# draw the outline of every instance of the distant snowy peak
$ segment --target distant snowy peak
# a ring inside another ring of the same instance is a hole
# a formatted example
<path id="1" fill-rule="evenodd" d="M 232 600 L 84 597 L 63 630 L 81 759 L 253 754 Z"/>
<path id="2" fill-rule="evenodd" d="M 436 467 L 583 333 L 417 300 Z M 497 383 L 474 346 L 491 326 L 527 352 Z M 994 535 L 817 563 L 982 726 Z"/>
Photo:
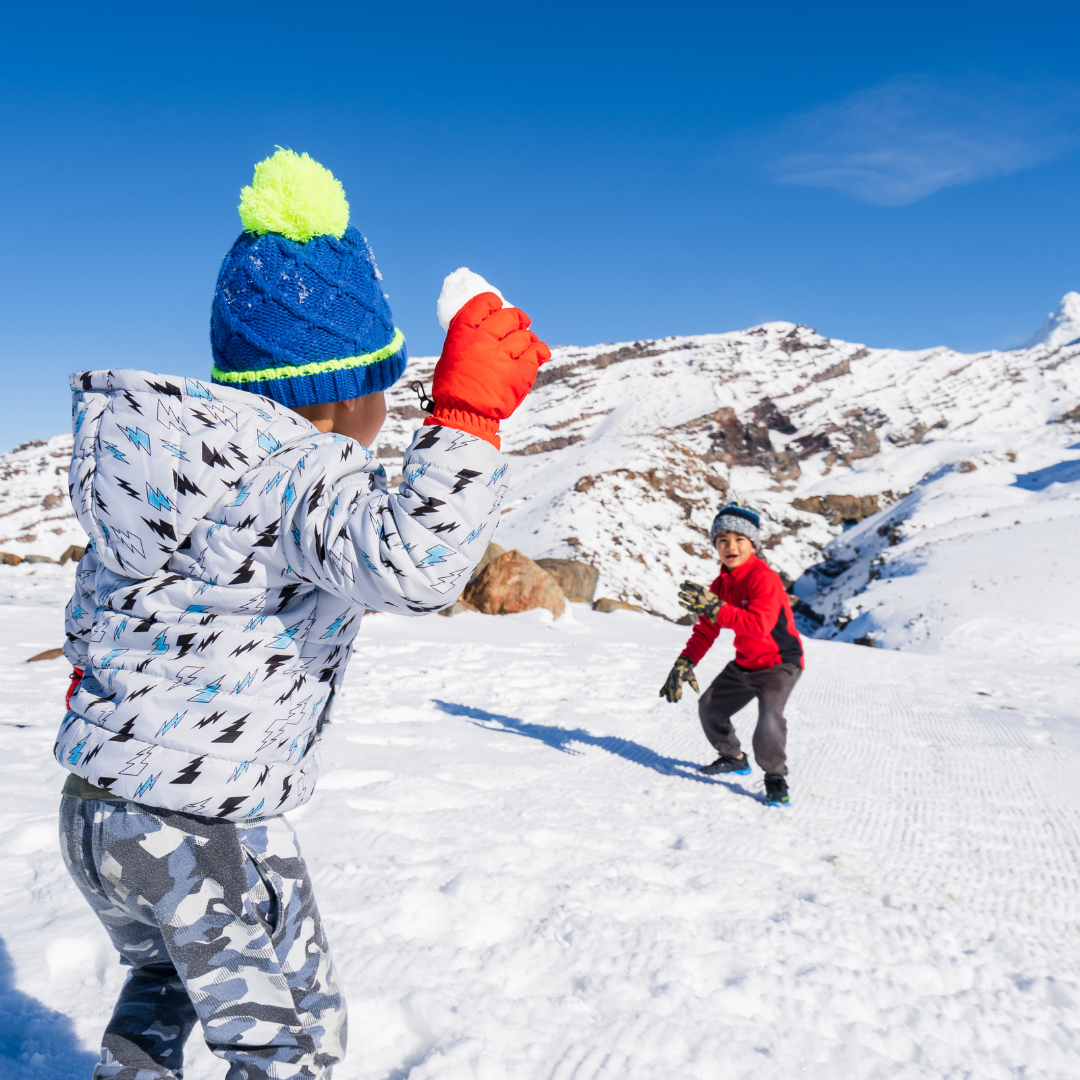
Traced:
<path id="1" fill-rule="evenodd" d="M 1070 291 L 1064 295 L 1056 311 L 1048 313 L 1047 318 L 1034 336 L 1019 347 L 1028 350 L 1042 344 L 1052 349 L 1071 343 L 1080 338 L 1080 293 Z"/>

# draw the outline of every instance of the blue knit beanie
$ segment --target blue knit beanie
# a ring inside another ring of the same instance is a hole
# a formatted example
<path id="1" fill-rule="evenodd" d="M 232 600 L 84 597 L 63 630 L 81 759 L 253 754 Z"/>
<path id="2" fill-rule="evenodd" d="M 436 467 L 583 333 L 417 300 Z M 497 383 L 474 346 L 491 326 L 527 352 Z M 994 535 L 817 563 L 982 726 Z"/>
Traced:
<path id="1" fill-rule="evenodd" d="M 388 388 L 402 375 L 408 358 L 402 333 L 396 328 L 367 239 L 348 223 L 349 208 L 339 180 L 307 155 L 281 149 L 256 166 L 254 181 L 241 192 L 240 216 L 245 229 L 222 262 L 211 310 L 212 381 L 261 394 L 290 407 L 350 400 Z"/>
<path id="2" fill-rule="evenodd" d="M 760 545 L 760 512 L 738 500 L 732 500 L 721 507 L 711 525 L 709 535 L 710 544 L 714 545 L 718 533 L 726 531 L 734 532 L 749 538 L 757 549 Z"/>

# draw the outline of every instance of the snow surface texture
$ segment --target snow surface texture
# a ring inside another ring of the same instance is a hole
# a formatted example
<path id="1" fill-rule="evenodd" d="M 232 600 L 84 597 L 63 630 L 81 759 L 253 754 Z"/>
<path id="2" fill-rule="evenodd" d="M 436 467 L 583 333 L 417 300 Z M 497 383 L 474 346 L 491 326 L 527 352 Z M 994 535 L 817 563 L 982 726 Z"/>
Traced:
<path id="1" fill-rule="evenodd" d="M 437 317 L 444 331 L 448 330 L 451 322 L 460 309 L 472 298 L 485 292 L 493 292 L 503 300 L 503 307 L 510 307 L 500 290 L 488 283 L 484 278 L 465 267 L 461 267 L 445 277 L 437 304 Z"/>
<path id="2" fill-rule="evenodd" d="M 686 630 L 629 611 L 604 616 L 574 604 L 569 616 L 368 617 L 322 752 L 324 773 L 313 802 L 294 814 L 350 1006 L 350 1050 L 340 1080 L 938 1080 L 1062 1080 L 1080 1075 L 1080 802 L 1075 783 L 1080 757 L 1074 666 L 1032 669 L 1022 661 L 908 654 L 810 641 L 807 671 L 789 706 L 793 807 L 777 811 L 760 802 L 760 774 L 727 780 L 699 777 L 692 768 L 711 757 L 698 728 L 693 694 L 676 707 L 657 698 L 657 691 Z M 0 1074 L 7 1080 L 72 1080 L 89 1075 L 95 1046 L 124 977 L 103 931 L 65 874 L 55 834 L 62 769 L 50 756 L 68 670 L 62 661 L 25 664 L 26 656 L 59 642 L 71 567 L 0 567 L 0 664 L 6 689 L 0 712 L 5 801 L 0 823 Z M 187 1080 L 219 1080 L 225 1070 L 193 1037 Z M 732 655 L 726 632 L 698 672 L 709 680 Z M 747 742 L 752 716 L 736 721 Z"/>
<path id="3" fill-rule="evenodd" d="M 802 325 L 771 323 L 734 333 L 556 349 L 521 408 L 502 428 L 503 447 L 513 456 L 513 487 L 495 540 L 530 555 L 581 558 L 601 569 L 597 596 L 612 596 L 678 619 L 677 586 L 686 577 L 708 583 L 717 571 L 707 540 L 708 527 L 729 485 L 767 512 L 763 554 L 801 598 L 798 617 L 806 634 L 908 649 L 975 649 L 1024 620 L 1039 622 L 1045 646 L 1024 646 L 1028 652 L 1079 655 L 1080 581 L 1068 544 L 1080 514 L 1080 344 L 968 355 L 941 348 L 910 352 L 866 347 L 822 336 Z M 71 542 L 82 543 L 64 496 L 68 436 L 0 457 L 0 550 L 56 556 Z M 424 416 L 409 384 L 418 378 L 429 387 L 436 358 L 420 356 L 388 395 L 390 414 L 376 449 L 391 478 L 401 472 L 401 453 Z M 861 504 L 858 525 L 844 526 L 844 513 L 820 505 L 826 497 Z"/>

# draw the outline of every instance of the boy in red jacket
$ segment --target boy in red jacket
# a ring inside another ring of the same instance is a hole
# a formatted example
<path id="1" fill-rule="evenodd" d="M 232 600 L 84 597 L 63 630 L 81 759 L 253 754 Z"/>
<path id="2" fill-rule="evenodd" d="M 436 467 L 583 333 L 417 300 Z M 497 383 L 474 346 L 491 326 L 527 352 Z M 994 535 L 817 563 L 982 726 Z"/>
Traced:
<path id="1" fill-rule="evenodd" d="M 694 668 L 724 628 L 735 631 L 736 659 L 729 663 L 699 699 L 699 716 L 706 737 L 720 755 L 714 762 L 698 770 L 709 775 L 722 773 L 749 774 L 751 768 L 731 723 L 731 717 L 756 697 L 758 701 L 758 720 L 753 739 L 754 758 L 765 773 L 766 802 L 771 805 L 788 805 L 785 704 L 803 670 L 803 646 L 795 626 L 790 602 L 779 576 L 755 554 L 760 542 L 760 518 L 758 512 L 735 500 L 722 507 L 711 525 L 710 539 L 720 555 L 721 571 L 709 589 L 690 581 L 684 582 L 679 595 L 680 605 L 699 617 L 689 640 L 659 694 L 670 702 L 680 701 L 684 681 L 698 691 Z"/>

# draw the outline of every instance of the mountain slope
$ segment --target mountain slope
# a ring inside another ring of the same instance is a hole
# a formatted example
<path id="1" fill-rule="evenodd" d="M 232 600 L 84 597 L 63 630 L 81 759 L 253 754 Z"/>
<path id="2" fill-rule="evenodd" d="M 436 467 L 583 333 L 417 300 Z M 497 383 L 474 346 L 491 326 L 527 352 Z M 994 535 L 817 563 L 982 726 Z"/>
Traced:
<path id="1" fill-rule="evenodd" d="M 513 500 L 507 504 L 497 541 L 535 556 L 580 557 L 601 567 L 600 591 L 677 618 L 676 586 L 685 576 L 710 581 L 716 566 L 707 544 L 707 528 L 724 493 L 734 489 L 768 512 L 764 556 L 796 587 L 806 630 L 848 641 L 884 629 L 875 615 L 855 625 L 854 598 L 879 578 L 879 567 L 902 556 L 917 532 L 924 546 L 934 535 L 923 530 L 957 520 L 980 533 L 1023 515 L 1069 516 L 1077 506 L 1071 469 L 1080 418 L 1080 346 L 966 354 L 943 348 L 904 352 L 827 339 L 802 325 L 772 323 L 741 332 L 556 350 L 524 405 L 504 427 L 504 445 L 513 456 Z M 381 450 L 391 471 L 398 465 L 393 454 L 420 415 L 405 383 L 393 391 L 398 411 L 385 430 Z M 893 619 L 887 644 L 900 646 L 931 642 L 924 629 L 902 633 Z M 433 359 L 415 360 L 409 377 L 429 378 Z"/>
<path id="2" fill-rule="evenodd" d="M 520 410 L 503 427 L 503 445 L 512 457 L 512 499 L 505 505 L 497 542 L 529 555 L 582 558 L 601 569 L 599 593 L 630 601 L 677 619 L 676 586 L 686 577 L 709 582 L 717 566 L 707 542 L 707 530 L 720 500 L 734 490 L 767 512 L 763 553 L 800 599 L 799 616 L 806 633 L 905 648 L 938 648 L 968 620 L 994 618 L 978 595 L 990 568 L 1012 565 L 993 594 L 1018 609 L 1032 596 L 1027 581 L 1040 573 L 1048 593 L 1022 619 L 1053 624 L 1062 643 L 1079 624 L 1080 577 L 1057 545 L 1080 510 L 1080 344 L 1041 343 L 1023 350 L 961 354 L 946 348 L 907 351 L 876 349 L 825 337 L 804 326 L 777 321 L 739 332 L 557 349 Z M 0 457 L 0 549 L 56 555 L 79 537 L 63 496 L 68 438 L 60 437 Z M 412 380 L 428 386 L 436 358 L 420 357 L 389 395 L 390 415 L 376 449 L 391 477 L 400 472 L 402 450 L 422 417 Z M 1072 319 L 1072 292 L 1056 314 L 1059 330 Z"/>

